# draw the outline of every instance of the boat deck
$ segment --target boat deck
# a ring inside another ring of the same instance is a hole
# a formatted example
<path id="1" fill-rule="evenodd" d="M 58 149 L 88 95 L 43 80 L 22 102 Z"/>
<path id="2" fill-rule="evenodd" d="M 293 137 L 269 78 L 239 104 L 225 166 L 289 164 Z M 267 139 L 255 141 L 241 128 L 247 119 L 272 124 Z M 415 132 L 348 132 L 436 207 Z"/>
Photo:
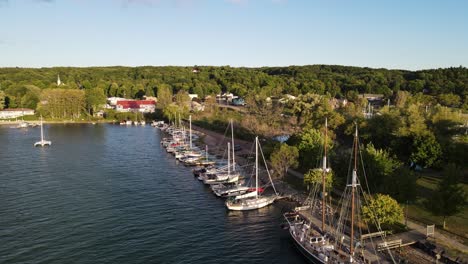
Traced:
<path id="1" fill-rule="evenodd" d="M 382 251 L 377 251 L 376 249 L 378 245 L 385 242 L 382 237 L 376 237 L 360 241 L 359 239 L 355 239 L 355 242 L 359 242 L 365 246 L 355 251 L 364 257 L 364 263 L 393 263 L 390 257 Z M 301 217 L 312 223 L 312 226 L 321 227 L 322 224 L 321 219 L 321 215 L 312 214 L 310 210 L 302 210 L 298 213 Z M 350 240 L 349 235 L 349 230 L 345 230 L 345 236 L 342 244 L 349 245 Z M 326 224 L 325 230 L 330 230 L 333 228 Z M 389 241 L 389 238 L 384 240 Z M 344 249 L 345 251 L 350 249 Z M 346 253 L 343 251 L 344 254 L 348 254 Z"/>

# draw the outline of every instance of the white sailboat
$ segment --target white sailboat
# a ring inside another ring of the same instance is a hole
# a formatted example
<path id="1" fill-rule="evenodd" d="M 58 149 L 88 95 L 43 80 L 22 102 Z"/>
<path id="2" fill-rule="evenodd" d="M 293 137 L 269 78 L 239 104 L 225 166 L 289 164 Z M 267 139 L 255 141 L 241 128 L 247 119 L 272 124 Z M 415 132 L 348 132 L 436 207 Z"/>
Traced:
<path id="1" fill-rule="evenodd" d="M 259 191 L 258 180 L 258 172 L 259 168 L 258 161 L 258 150 L 259 146 L 258 137 L 256 137 L 255 140 L 256 157 L 255 166 L 255 188 L 252 192 L 243 194 L 241 196 L 237 196 L 233 199 L 227 200 L 225 204 L 229 210 L 243 211 L 244 210 L 252 210 L 261 208 L 271 204 L 279 197 L 274 186 L 273 182 L 270 176 L 270 180 L 275 193 L 274 195 L 261 195 Z"/>
<path id="2" fill-rule="evenodd" d="M 235 172 L 231 172 L 231 168 L 230 159 L 231 161 L 230 152 L 230 143 L 228 142 L 227 144 L 228 148 L 227 153 L 228 151 L 228 159 L 227 172 L 225 171 L 219 171 L 215 173 L 214 177 L 209 178 L 209 174 L 203 181 L 204 183 L 208 185 L 218 184 L 223 183 L 233 183 L 238 181 L 239 179 L 240 174 Z"/>
<path id="3" fill-rule="evenodd" d="M 49 146 L 51 145 L 51 141 L 45 140 L 44 141 L 43 130 L 43 124 L 42 115 L 41 117 L 40 123 L 41 131 L 41 140 L 35 143 L 34 145 L 35 147 L 38 146 L 44 147 L 45 146 Z"/>

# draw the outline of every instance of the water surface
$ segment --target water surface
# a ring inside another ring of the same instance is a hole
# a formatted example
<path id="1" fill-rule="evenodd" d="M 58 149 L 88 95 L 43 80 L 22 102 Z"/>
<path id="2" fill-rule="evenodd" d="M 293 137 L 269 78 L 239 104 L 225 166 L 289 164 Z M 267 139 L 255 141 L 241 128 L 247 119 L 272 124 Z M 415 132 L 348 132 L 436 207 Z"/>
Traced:
<path id="1" fill-rule="evenodd" d="M 151 127 L 126 127 L 99 124 L 95 125 L 45 125 L 46 138 L 52 141 L 51 148 L 33 148 L 34 142 L 39 140 L 40 128 L 15 129 L 0 125 L 0 263 L 305 263 L 285 233 L 279 227 L 283 220 L 281 216 L 285 205 L 279 203 L 261 210 L 246 212 L 229 212 L 225 209 L 224 200 L 218 198 L 192 176 L 190 169 L 179 164 L 160 145 L 160 131 Z"/>

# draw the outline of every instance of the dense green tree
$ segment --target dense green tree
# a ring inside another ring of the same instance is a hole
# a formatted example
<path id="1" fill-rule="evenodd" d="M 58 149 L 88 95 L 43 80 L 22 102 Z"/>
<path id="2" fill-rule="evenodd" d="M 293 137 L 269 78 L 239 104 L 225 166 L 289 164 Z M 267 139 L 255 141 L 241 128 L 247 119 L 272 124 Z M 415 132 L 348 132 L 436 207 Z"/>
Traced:
<path id="1" fill-rule="evenodd" d="M 372 187 L 371 192 L 383 192 L 385 187 L 384 183 L 390 183 L 389 178 L 393 175 L 394 171 L 402 165 L 395 157 L 391 157 L 387 151 L 380 149 L 376 149 L 373 144 L 368 144 L 362 154 L 365 168 L 366 172 L 367 182 Z"/>
<path id="2" fill-rule="evenodd" d="M 248 107 L 249 112 L 257 117 L 259 121 L 264 123 L 271 128 L 275 128 L 282 119 L 281 115 L 283 111 L 282 105 L 272 101 L 271 98 L 264 95 L 251 95 L 246 98 L 246 102 Z"/>
<path id="3" fill-rule="evenodd" d="M 174 103 L 172 103 L 170 104 L 165 106 L 163 110 L 163 115 L 171 122 L 177 123 L 176 119 L 178 119 L 180 115 L 181 111 L 180 107 Z"/>
<path id="4" fill-rule="evenodd" d="M 299 153 L 297 148 L 283 143 L 280 147 L 271 154 L 270 159 L 273 168 L 276 173 L 275 174 L 282 178 L 287 174 L 289 168 L 296 168 L 298 165 L 298 161 Z"/>
<path id="5" fill-rule="evenodd" d="M 314 112 L 314 108 L 315 110 L 319 104 L 321 104 L 322 100 L 321 96 L 317 94 L 306 93 L 308 94 L 301 95 L 294 100 L 291 107 L 292 111 L 295 115 L 297 118 L 297 122 L 300 124 L 310 121 Z"/>
<path id="6" fill-rule="evenodd" d="M 4 109 L 5 105 L 5 95 L 4 91 L 0 90 L 0 110 Z"/>
<path id="7" fill-rule="evenodd" d="M 21 99 L 21 105 L 23 108 L 36 109 L 37 105 L 39 101 L 39 95 L 31 91 L 28 91 Z"/>
<path id="8" fill-rule="evenodd" d="M 366 204 L 362 208 L 362 213 L 364 221 L 373 225 L 377 226 L 398 223 L 403 217 L 403 211 L 397 201 L 388 195 L 381 194 L 377 194 L 374 196 L 366 196 Z"/>
<path id="9" fill-rule="evenodd" d="M 442 153 L 441 148 L 435 137 L 431 132 L 420 134 L 416 134 L 413 139 L 412 150 L 410 157 L 410 160 L 415 163 L 421 165 L 425 167 L 430 167 L 435 164 L 440 157 Z"/>
<path id="10" fill-rule="evenodd" d="M 331 189 L 333 185 L 334 180 L 333 171 L 331 170 L 327 170 L 324 175 L 323 173 L 323 169 L 321 168 L 313 168 L 315 169 L 311 169 L 306 173 L 304 175 L 304 184 L 308 186 L 309 185 L 321 185 L 322 183 L 322 177 L 325 176 L 325 185 L 326 189 Z"/>
<path id="11" fill-rule="evenodd" d="M 87 108 L 89 114 L 91 115 L 96 111 L 103 105 L 106 103 L 106 97 L 103 90 L 98 88 L 91 88 L 86 90 L 85 91 L 86 108 Z"/>
<path id="12" fill-rule="evenodd" d="M 375 115 L 371 118 L 361 127 L 360 132 L 361 136 L 368 142 L 372 142 L 377 148 L 385 148 L 391 145 L 391 142 L 397 138 L 395 134 L 401 125 L 400 117 L 397 111 L 389 111 L 386 106 L 385 109 L 380 112 L 380 115 Z"/>
<path id="13" fill-rule="evenodd" d="M 396 94 L 395 99 L 395 103 L 396 107 L 401 108 L 405 107 L 409 96 L 410 96 L 409 92 L 405 91 L 398 91 Z"/>
<path id="14" fill-rule="evenodd" d="M 454 107 L 458 107 L 460 104 L 460 100 L 461 102 L 460 96 L 457 95 L 452 93 L 447 93 L 449 94 L 440 94 L 438 97 L 439 102 L 443 105 L 445 106 Z"/>
<path id="15" fill-rule="evenodd" d="M 179 108 L 179 112 L 182 117 L 187 117 L 191 109 L 191 99 L 189 96 L 188 92 L 184 90 L 180 90 L 175 96 L 175 102 L 176 104 Z"/>
<path id="16" fill-rule="evenodd" d="M 169 85 L 165 84 L 161 84 L 158 86 L 157 93 L 158 102 L 157 104 L 160 108 L 164 108 L 172 103 L 173 100 L 172 99 L 173 94 L 172 89 Z"/>
<path id="17" fill-rule="evenodd" d="M 69 89 L 47 89 L 42 92 L 41 97 L 41 105 L 39 105 L 38 109 L 42 115 L 46 117 L 66 119 L 75 119 L 80 117 L 82 113 L 85 109 L 85 93 L 83 90 Z"/>
<path id="18" fill-rule="evenodd" d="M 324 136 L 320 130 L 312 128 L 309 128 L 302 132 L 299 138 L 298 147 L 300 155 L 300 162 L 302 170 L 306 170 L 308 169 L 318 167 L 319 163 L 323 156 Z M 327 140 L 327 146 L 328 150 L 331 150 L 333 146 L 333 142 L 331 140 Z"/>

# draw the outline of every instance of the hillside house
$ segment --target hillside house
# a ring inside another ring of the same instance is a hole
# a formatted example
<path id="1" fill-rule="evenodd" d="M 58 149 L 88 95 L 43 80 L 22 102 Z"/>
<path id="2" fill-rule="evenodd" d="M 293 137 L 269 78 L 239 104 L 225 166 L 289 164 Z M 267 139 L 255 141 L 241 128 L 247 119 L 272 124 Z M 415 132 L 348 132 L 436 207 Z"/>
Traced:
<path id="1" fill-rule="evenodd" d="M 152 100 L 119 100 L 121 101 L 117 101 L 115 109 L 119 112 L 138 112 L 147 113 L 151 113 L 155 112 L 156 102 Z"/>

